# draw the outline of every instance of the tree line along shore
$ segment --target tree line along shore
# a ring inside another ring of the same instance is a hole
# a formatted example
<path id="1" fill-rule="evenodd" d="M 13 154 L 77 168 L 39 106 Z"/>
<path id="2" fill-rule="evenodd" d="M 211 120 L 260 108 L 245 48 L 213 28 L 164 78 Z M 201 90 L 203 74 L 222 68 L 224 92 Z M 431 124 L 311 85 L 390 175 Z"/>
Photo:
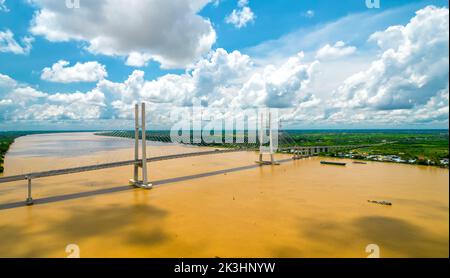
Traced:
<path id="1" fill-rule="evenodd" d="M 0 174 L 3 173 L 4 169 L 3 165 L 4 161 L 4 158 L 10 146 L 14 141 L 17 137 L 21 136 L 20 134 L 7 132 L 1 132 L 0 135 Z"/>
<path id="2" fill-rule="evenodd" d="M 343 146 L 343 148 L 332 152 L 318 154 L 324 156 L 365 160 L 435 166 L 448 167 L 449 151 L 449 134 L 448 130 L 430 130 L 425 130 L 285 130 L 279 131 L 278 147 L 282 148 L 300 146 L 304 147 L 313 146 Z M 192 145 L 228 148 L 258 148 L 258 144 L 252 143 L 248 143 L 245 138 L 243 143 L 239 144 L 233 143 L 208 143 L 204 142 L 196 143 L 186 143 Z M 148 140 L 162 142 L 170 142 L 170 131 L 149 131 L 146 136 Z M 95 133 L 98 135 L 130 138 L 134 138 L 134 131 L 123 131 L 121 132 L 103 132 Z M 246 135 L 246 131 L 227 131 L 234 134 L 233 135 L 227 134 L 235 139 Z M 225 142 L 225 130 L 222 135 L 217 135 L 220 141 Z M 191 139 L 186 142 L 192 142 L 193 131 L 191 130 Z M 365 147 L 357 148 L 353 147 L 358 145 Z"/>

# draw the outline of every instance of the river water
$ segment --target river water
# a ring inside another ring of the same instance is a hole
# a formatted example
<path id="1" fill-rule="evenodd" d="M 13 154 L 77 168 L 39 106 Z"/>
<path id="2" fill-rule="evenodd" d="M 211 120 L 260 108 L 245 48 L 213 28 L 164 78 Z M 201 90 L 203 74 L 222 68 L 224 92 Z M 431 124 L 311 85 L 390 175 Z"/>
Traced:
<path id="1" fill-rule="evenodd" d="M 151 190 L 132 189 L 127 183 L 132 174 L 132 166 L 42 179 L 33 181 L 33 195 L 37 204 L 29 208 L 21 204 L 26 197 L 26 183 L 22 182 L 0 185 L 0 257 L 66 257 L 65 249 L 68 244 L 79 245 L 82 257 L 316 257 L 367 257 L 366 246 L 373 244 L 379 247 L 381 257 L 449 257 L 449 170 L 429 167 L 370 162 L 366 165 L 354 164 L 349 160 L 335 160 L 347 162 L 345 167 L 322 165 L 319 158 L 283 162 L 280 166 L 254 166 L 258 154 L 251 152 L 240 152 L 149 163 L 149 174 L 156 187 Z M 96 136 L 91 133 L 28 135 L 17 139 L 6 156 L 5 175 L 10 175 L 61 168 L 132 159 L 133 155 L 133 140 Z M 148 155 L 155 156 L 209 149 L 165 144 L 150 144 Z M 389 201 L 394 205 L 386 206 L 369 203 L 368 200 Z M 289 159 L 289 155 L 276 155 L 279 160 Z"/>
<path id="2" fill-rule="evenodd" d="M 100 136 L 96 135 L 92 132 L 78 132 L 76 133 L 66 133 L 44 134 L 25 136 L 17 138 L 10 148 L 5 159 L 5 170 L 4 175 L 8 176 L 43 171 L 74 167 L 100 164 L 134 159 L 134 139 L 115 137 Z M 147 142 L 147 155 L 148 157 L 190 152 L 206 149 L 196 147 L 156 142 Z"/>

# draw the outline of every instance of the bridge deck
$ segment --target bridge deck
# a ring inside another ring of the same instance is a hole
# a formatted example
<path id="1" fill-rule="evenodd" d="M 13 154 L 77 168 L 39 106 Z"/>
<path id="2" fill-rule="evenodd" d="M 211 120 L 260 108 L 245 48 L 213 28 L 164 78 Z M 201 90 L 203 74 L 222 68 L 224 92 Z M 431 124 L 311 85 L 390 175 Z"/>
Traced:
<path id="1" fill-rule="evenodd" d="M 71 168 L 40 172 L 31 173 L 13 176 L 1 177 L 0 180 L 0 184 L 5 183 L 23 180 L 47 177 L 55 176 L 78 173 L 90 171 L 94 171 L 103 169 L 119 167 L 133 165 L 136 163 L 141 163 L 141 161 L 130 160 L 126 161 L 122 161 L 102 164 L 86 166 Z M 147 159 L 147 162 L 154 162 L 174 159 L 190 157 L 207 155 L 227 153 L 245 151 L 247 151 L 242 149 L 230 149 L 226 150 L 219 150 L 198 152 L 170 155 L 166 156 L 152 157 Z"/>

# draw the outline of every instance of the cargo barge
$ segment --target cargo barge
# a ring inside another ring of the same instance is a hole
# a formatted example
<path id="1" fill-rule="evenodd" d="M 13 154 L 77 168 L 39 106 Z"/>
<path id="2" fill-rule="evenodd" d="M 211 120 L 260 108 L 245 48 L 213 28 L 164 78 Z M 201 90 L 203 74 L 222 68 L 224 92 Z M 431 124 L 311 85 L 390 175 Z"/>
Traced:
<path id="1" fill-rule="evenodd" d="M 326 165 L 331 165 L 342 166 L 346 166 L 346 163 L 339 162 L 335 162 L 321 161 L 321 164 Z"/>

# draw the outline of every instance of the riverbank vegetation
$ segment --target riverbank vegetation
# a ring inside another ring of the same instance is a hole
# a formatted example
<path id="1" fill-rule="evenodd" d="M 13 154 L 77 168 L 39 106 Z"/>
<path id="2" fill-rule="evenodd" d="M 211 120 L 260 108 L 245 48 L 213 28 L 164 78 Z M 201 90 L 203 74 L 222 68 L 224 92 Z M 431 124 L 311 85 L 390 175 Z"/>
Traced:
<path id="1" fill-rule="evenodd" d="M 449 152 L 449 134 L 448 130 L 352 130 L 350 131 L 344 131 L 312 132 L 290 131 L 294 140 L 302 145 L 333 146 L 337 145 L 341 146 L 352 145 L 370 145 L 369 147 L 357 148 L 350 148 L 346 150 L 339 150 L 325 155 L 340 157 L 349 157 L 359 159 L 363 159 L 426 165 L 437 165 L 448 164 Z"/>
<path id="2" fill-rule="evenodd" d="M 0 132 L 0 174 L 3 173 L 4 169 L 3 165 L 4 161 L 4 158 L 10 146 L 14 141 L 16 138 L 24 135 L 24 133 L 18 132 Z"/>

